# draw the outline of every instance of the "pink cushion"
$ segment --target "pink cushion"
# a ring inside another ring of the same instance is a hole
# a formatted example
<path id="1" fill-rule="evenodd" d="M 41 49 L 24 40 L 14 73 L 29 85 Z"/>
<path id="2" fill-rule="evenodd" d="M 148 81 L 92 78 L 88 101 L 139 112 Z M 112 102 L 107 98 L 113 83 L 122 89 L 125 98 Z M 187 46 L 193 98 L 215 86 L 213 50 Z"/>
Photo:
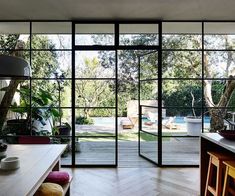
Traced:
<path id="1" fill-rule="evenodd" d="M 45 180 L 45 182 L 57 183 L 58 184 L 62 185 L 68 183 L 70 178 L 68 173 L 67 172 L 59 171 L 52 171 L 52 173 L 51 171 Z"/>

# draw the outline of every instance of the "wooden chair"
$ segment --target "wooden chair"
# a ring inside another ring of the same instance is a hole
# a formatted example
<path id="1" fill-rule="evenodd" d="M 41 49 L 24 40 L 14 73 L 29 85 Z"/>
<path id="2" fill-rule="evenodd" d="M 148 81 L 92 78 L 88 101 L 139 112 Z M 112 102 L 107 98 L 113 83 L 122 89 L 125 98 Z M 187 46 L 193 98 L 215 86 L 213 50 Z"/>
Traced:
<path id="1" fill-rule="evenodd" d="M 226 165 L 226 171 L 224 179 L 223 194 L 221 195 L 226 196 L 230 194 L 231 195 L 235 195 L 235 161 L 226 161 L 222 162 Z"/>
<path id="2" fill-rule="evenodd" d="M 209 161 L 207 177 L 205 191 L 205 196 L 207 196 L 211 194 L 215 196 L 221 196 L 223 183 L 225 168 L 225 164 L 224 166 L 223 161 L 231 160 L 231 156 L 227 155 L 223 153 L 213 152 L 206 152 L 208 153 L 210 157 Z M 214 171 L 216 168 L 216 176 Z M 213 183 L 214 181 L 215 178 L 215 184 Z"/>

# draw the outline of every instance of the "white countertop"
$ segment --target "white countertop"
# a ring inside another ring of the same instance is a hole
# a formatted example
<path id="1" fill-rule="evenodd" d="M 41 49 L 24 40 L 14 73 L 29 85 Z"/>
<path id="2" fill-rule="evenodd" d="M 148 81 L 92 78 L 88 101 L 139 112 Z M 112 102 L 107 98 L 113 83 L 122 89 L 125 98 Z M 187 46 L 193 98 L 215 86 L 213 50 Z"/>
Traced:
<path id="1" fill-rule="evenodd" d="M 217 133 L 202 133 L 201 136 L 202 137 L 222 147 L 234 153 L 235 153 L 235 141 L 228 140 L 224 138 Z"/>

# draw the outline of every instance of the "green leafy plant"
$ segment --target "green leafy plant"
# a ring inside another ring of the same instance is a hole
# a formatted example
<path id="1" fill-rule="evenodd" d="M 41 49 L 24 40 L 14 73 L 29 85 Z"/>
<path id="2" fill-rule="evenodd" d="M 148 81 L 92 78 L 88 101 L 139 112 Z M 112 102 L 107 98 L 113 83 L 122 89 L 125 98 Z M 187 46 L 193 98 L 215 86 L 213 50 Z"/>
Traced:
<path id="1" fill-rule="evenodd" d="M 89 124 L 87 125 L 91 124 L 95 124 L 94 123 L 93 119 L 86 117 L 82 116 L 78 116 L 77 118 L 76 116 L 76 124 Z"/>
<path id="2" fill-rule="evenodd" d="M 54 108 L 54 101 L 55 101 L 50 93 L 41 88 L 38 89 L 31 97 L 31 108 L 30 105 L 30 89 L 26 87 L 28 86 L 21 85 L 20 89 L 15 90 L 20 94 L 20 104 L 14 103 L 11 106 L 10 111 L 14 112 L 16 114 L 15 118 L 19 120 L 21 119 L 25 119 L 28 124 L 28 128 L 30 127 L 31 119 L 33 120 L 31 121 L 38 121 L 43 125 L 45 125 L 47 120 L 52 117 L 53 121 L 53 122 L 59 118 L 60 118 L 61 114 L 59 110 Z M 46 132 L 46 130 L 37 130 L 37 127 L 33 126 L 32 125 L 32 129 L 35 131 L 42 131 L 43 135 L 43 131 Z M 5 87 L 0 90 L 2 91 L 6 91 L 8 87 Z M 53 127 L 52 123 L 50 127 Z M 6 127 L 7 130 L 10 127 Z"/>

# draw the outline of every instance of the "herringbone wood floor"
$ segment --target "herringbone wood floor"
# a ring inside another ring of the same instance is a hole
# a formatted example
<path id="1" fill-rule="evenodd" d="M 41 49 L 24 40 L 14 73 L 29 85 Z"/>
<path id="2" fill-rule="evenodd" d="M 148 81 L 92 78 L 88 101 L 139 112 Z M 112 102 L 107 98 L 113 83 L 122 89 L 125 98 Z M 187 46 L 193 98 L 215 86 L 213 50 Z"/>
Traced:
<path id="1" fill-rule="evenodd" d="M 67 170 L 74 176 L 73 181 L 71 187 L 71 196 L 158 196 L 194 196 L 199 195 L 199 168 L 131 168 L 118 168 L 106 169 L 94 168 L 90 169 L 86 168 L 72 169 L 63 168 L 63 170 Z"/>

